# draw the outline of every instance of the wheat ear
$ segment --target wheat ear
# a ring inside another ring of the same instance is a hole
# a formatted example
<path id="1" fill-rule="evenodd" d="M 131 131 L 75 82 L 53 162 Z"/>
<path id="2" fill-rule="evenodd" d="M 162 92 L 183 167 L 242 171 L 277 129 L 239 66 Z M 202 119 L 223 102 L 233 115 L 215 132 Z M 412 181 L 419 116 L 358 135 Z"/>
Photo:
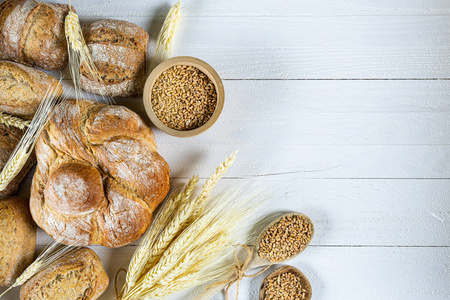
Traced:
<path id="1" fill-rule="evenodd" d="M 185 187 L 181 195 L 181 202 L 180 207 L 173 217 L 165 227 L 157 238 L 153 245 L 150 257 L 149 257 L 146 265 L 146 269 L 150 269 L 156 263 L 170 243 L 190 224 L 187 221 L 195 207 L 195 204 L 191 201 L 189 199 L 196 184 L 199 180 L 199 176 L 193 176 L 189 182 Z"/>
<path id="2" fill-rule="evenodd" d="M 96 66 L 93 61 L 92 57 L 83 35 L 78 15 L 73 10 L 69 0 L 69 12 L 65 19 L 65 27 L 64 25 L 66 39 L 68 48 L 69 64 L 69 68 L 75 90 L 76 98 L 77 100 L 82 98 L 82 92 L 80 80 L 80 68 L 83 67 L 91 78 L 99 83 L 101 88 L 100 93 L 104 100 L 108 105 L 113 103 L 112 97 L 106 96 L 106 88 L 103 80 Z"/>
<path id="3" fill-rule="evenodd" d="M 5 295 L 8 291 L 15 287 L 22 285 L 38 272 L 38 271 L 42 269 L 42 265 L 43 265 L 41 261 L 35 261 L 28 267 L 25 270 L 15 281 L 12 285 L 1 294 L 0 293 L 0 298 Z"/>
<path id="4" fill-rule="evenodd" d="M 172 6 L 167 15 L 157 38 L 155 51 L 151 61 L 149 70 L 150 72 L 160 63 L 169 58 L 170 58 L 172 50 L 173 42 L 175 35 L 179 22 L 181 15 L 180 11 L 181 5 L 181 0 L 178 3 Z"/>
<path id="5" fill-rule="evenodd" d="M 159 217 L 157 218 L 156 225 L 147 232 L 145 237 L 145 241 L 141 243 L 139 247 L 136 251 L 129 266 L 129 272 L 133 274 L 128 277 L 128 272 L 126 282 L 127 290 L 130 291 L 135 285 L 141 274 L 149 270 L 158 260 L 166 248 L 175 237 L 184 229 L 183 222 L 180 218 L 177 213 L 172 213 L 183 209 L 183 208 L 188 201 L 199 179 L 198 176 L 193 176 L 189 182 L 184 188 L 182 192 L 170 198 L 168 202 L 163 208 Z M 166 224 L 170 221 L 169 225 Z"/>
<path id="6" fill-rule="evenodd" d="M 59 97 L 62 93 L 62 87 L 59 83 L 58 85 L 51 85 L 48 89 L 33 118 L 28 128 L 15 148 L 5 166 L 0 174 L 0 191 L 4 191 L 9 184 L 22 169 L 32 152 L 37 139 L 48 119 L 54 106 L 59 99 Z"/>
<path id="7" fill-rule="evenodd" d="M 25 149 L 19 149 L 19 151 L 11 158 L 5 166 L 0 175 L 0 191 L 4 191 L 9 184 L 17 175 L 22 169 L 24 165 L 27 161 L 32 151 L 26 152 Z"/>
<path id="8" fill-rule="evenodd" d="M 171 282 L 176 278 L 184 274 L 188 275 L 193 268 L 198 269 L 200 264 L 202 266 L 206 264 L 205 261 L 210 261 L 212 256 L 213 256 L 223 249 L 225 245 L 229 242 L 231 238 L 229 233 L 223 231 L 215 235 L 211 240 L 210 240 L 190 251 L 185 253 L 182 259 L 180 259 L 170 272 L 169 272 L 157 283 L 167 285 Z"/>
<path id="9" fill-rule="evenodd" d="M 161 277 L 168 268 L 172 267 L 177 257 L 174 253 L 181 251 L 192 237 L 191 233 L 192 229 L 184 231 L 164 252 L 163 255 L 158 262 L 146 275 L 144 281 L 144 286 L 150 286 Z M 223 162 L 220 165 L 203 186 L 200 194 L 193 202 L 192 209 L 196 205 L 204 203 L 209 197 L 211 193 L 214 189 L 218 181 L 234 162 L 236 158 L 237 151 L 235 151 Z M 194 227 L 198 227 L 192 234 L 197 235 L 204 229 L 204 225 L 202 222 L 198 222 Z M 201 208 L 196 211 L 192 211 L 193 214 L 197 214 L 197 216 L 190 215 L 191 218 L 196 218 L 201 214 L 203 205 L 200 205 Z M 204 223 L 206 223 L 205 219 Z"/>
<path id="10" fill-rule="evenodd" d="M 229 194 L 214 198 L 214 204 L 204 213 L 172 243 L 166 250 L 161 258 L 155 266 L 146 274 L 141 283 L 140 289 L 134 291 L 129 299 L 138 298 L 147 294 L 148 289 L 152 289 L 155 285 L 160 284 L 165 281 L 166 276 L 179 278 L 180 274 L 176 268 L 180 266 L 180 260 L 184 260 L 180 253 L 198 252 L 202 253 L 207 241 L 212 242 L 209 249 L 209 254 L 206 258 L 201 255 L 190 255 L 192 268 L 188 268 L 189 272 L 202 271 L 197 274 L 203 275 L 196 279 L 196 285 L 203 283 L 214 278 L 211 274 L 205 275 L 205 269 L 213 265 L 214 260 L 219 256 L 231 250 L 233 244 L 238 243 L 235 239 L 237 230 L 244 220 L 248 218 L 257 206 L 252 203 L 255 199 L 260 199 L 255 197 L 237 204 L 237 200 L 241 200 L 240 194 Z M 230 271 L 230 263 L 217 263 L 219 271 L 215 272 L 222 274 Z M 223 237 L 215 242 L 214 241 L 217 236 Z M 176 273 L 172 275 L 168 275 L 172 272 Z"/>
<path id="11" fill-rule="evenodd" d="M 10 287 L 1 294 L 0 298 L 5 294 L 11 289 L 18 286 L 22 285 L 28 281 L 32 277 L 39 272 L 63 256 L 77 247 L 69 246 L 62 246 L 57 242 L 53 242 L 37 257 L 33 263 L 26 268 Z"/>
<path id="12" fill-rule="evenodd" d="M 195 242 L 200 242 L 195 239 L 211 224 L 211 219 L 207 218 L 204 220 L 198 220 L 192 224 L 189 228 L 182 232 L 170 245 L 164 252 L 160 259 L 154 267 L 148 271 L 143 279 L 143 286 L 147 288 L 152 286 L 169 271 L 175 265 L 179 258 L 179 254 L 185 251 L 194 246 Z"/>
<path id="13" fill-rule="evenodd" d="M 127 273 L 126 280 L 126 284 L 128 291 L 132 288 L 147 265 L 148 258 L 148 254 L 151 250 L 157 236 L 167 223 L 173 216 L 173 212 L 177 210 L 183 199 L 182 198 L 183 192 L 178 193 L 174 192 L 167 199 L 145 234 L 141 242 L 135 252 L 130 262 Z"/>
<path id="14" fill-rule="evenodd" d="M 234 151 L 231 155 L 227 157 L 225 161 L 221 163 L 221 164 L 210 177 L 202 187 L 202 190 L 199 196 L 196 198 L 195 203 L 197 204 L 197 208 L 192 215 L 191 218 L 195 219 L 200 215 L 203 210 L 204 206 L 203 204 L 207 201 L 211 193 L 214 189 L 216 185 L 219 180 L 223 175 L 233 164 L 235 160 L 238 151 Z"/>
<path id="15" fill-rule="evenodd" d="M 267 196 L 260 194 L 249 197 L 245 196 L 245 190 L 236 190 L 217 196 L 212 197 L 205 210 L 194 223 L 185 230 L 169 247 L 164 253 L 157 265 L 144 278 L 139 280 L 138 285 L 123 299 L 155 299 L 164 298 L 175 292 L 201 284 L 211 280 L 225 279 L 233 273 L 234 264 L 232 259 L 234 250 L 233 246 L 243 242 L 238 237 L 243 236 L 244 229 L 242 224 L 250 218 L 256 208 L 264 202 Z M 151 281 L 146 282 L 147 276 L 152 276 Z"/>
<path id="16" fill-rule="evenodd" d="M 7 126 L 12 126 L 23 130 L 24 129 L 30 126 L 31 121 L 20 118 L 1 112 L 0 113 L 0 123 L 1 123 Z"/>

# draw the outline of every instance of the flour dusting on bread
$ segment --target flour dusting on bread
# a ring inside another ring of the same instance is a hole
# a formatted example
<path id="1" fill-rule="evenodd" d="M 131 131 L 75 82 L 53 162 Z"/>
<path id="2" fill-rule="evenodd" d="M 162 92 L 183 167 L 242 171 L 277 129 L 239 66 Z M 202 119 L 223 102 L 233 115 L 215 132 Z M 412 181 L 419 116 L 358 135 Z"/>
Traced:
<path id="1" fill-rule="evenodd" d="M 33 180 L 30 204 L 32 213 L 36 223 L 56 239 L 68 244 L 85 245 L 96 244 L 112 247 L 123 246 L 139 238 L 150 224 L 153 212 L 166 195 L 169 188 L 169 167 L 163 158 L 157 153 L 153 134 L 150 128 L 146 126 L 137 114 L 123 107 L 109 106 L 91 101 L 79 100 L 67 100 L 63 108 L 67 112 L 64 118 L 57 109 L 38 141 L 36 149 L 38 163 Z M 71 234 L 66 233 L 66 226 L 75 228 Z M 80 243 L 75 240 L 83 239 Z"/>

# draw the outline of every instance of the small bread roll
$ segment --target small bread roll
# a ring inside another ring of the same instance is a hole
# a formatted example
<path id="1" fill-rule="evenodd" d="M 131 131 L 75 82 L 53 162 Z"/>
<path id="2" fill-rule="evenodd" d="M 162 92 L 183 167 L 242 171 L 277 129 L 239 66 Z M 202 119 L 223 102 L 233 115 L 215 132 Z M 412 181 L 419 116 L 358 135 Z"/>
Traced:
<path id="1" fill-rule="evenodd" d="M 88 248 L 80 248 L 70 252 L 41 271 L 36 274 L 21 287 L 20 296 L 21 300 L 49 299 L 79 300 L 77 299 L 90 300 L 97 299 L 106 289 L 109 283 L 109 279 L 105 271 L 101 261 L 94 251 Z"/>
<path id="2" fill-rule="evenodd" d="M 80 72 L 80 79 L 82 90 L 96 94 L 104 94 L 108 96 L 126 97 L 138 95 L 142 94 L 146 78 L 146 61 L 148 40 L 149 36 L 145 30 L 139 26 L 129 22 L 118 20 L 99 20 L 83 26 L 83 34 L 87 45 L 91 53 L 94 63 L 98 70 L 103 81 L 103 84 L 91 77 L 86 68 L 81 67 Z"/>
<path id="3" fill-rule="evenodd" d="M 36 244 L 36 227 L 31 216 L 27 199 L 17 197 L 0 200 L 0 286 L 9 286 L 13 284 L 16 279 L 23 271 L 27 267 L 33 262 Z"/>
<path id="4" fill-rule="evenodd" d="M 33 66 L 49 70 L 62 70 L 67 63 L 68 59 L 67 47 L 64 29 L 64 20 L 69 11 L 68 5 L 48 3 L 32 0 L 7 0 L 0 5 L 0 49 L 0 59 L 7 59 Z"/>
<path id="5" fill-rule="evenodd" d="M 26 119 L 32 119 L 39 105 L 42 101 L 48 89 L 53 86 L 56 91 L 62 92 L 62 87 L 59 81 L 46 73 L 37 69 L 17 63 L 6 61 L 0 61 L 0 111 L 12 115 Z"/>

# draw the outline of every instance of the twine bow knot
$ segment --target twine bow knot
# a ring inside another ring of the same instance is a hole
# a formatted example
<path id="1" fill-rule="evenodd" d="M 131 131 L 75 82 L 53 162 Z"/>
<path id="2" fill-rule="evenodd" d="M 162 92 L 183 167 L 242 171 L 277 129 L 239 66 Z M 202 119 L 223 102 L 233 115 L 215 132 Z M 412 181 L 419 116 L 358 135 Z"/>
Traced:
<path id="1" fill-rule="evenodd" d="M 258 272 L 254 274 L 250 275 L 246 275 L 245 273 L 248 269 L 248 265 L 252 258 L 252 253 L 250 249 L 247 245 L 242 244 L 238 244 L 235 248 L 234 253 L 234 257 L 236 263 L 234 267 L 234 275 L 231 281 L 223 282 L 220 284 L 227 283 L 227 288 L 226 286 L 225 292 L 226 300 L 229 300 L 229 288 L 235 283 L 237 283 L 236 290 L 236 300 L 238 299 L 240 281 L 245 277 L 255 277 L 261 274 L 267 270 L 271 265 L 266 266 L 265 268 Z M 247 252 L 247 256 L 243 263 L 241 264 L 237 255 L 238 246 L 244 248 Z"/>

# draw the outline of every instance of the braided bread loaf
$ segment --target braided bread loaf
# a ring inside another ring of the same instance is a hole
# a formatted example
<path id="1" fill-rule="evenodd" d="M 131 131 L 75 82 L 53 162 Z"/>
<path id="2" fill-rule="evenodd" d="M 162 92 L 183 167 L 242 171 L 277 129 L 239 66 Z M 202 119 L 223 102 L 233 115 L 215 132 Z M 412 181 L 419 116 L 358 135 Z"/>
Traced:
<path id="1" fill-rule="evenodd" d="M 120 247 L 138 239 L 146 230 L 152 220 L 152 213 L 164 198 L 169 190 L 169 168 L 166 162 L 157 152 L 153 134 L 150 128 L 144 124 L 138 115 L 124 107 L 118 106 L 109 106 L 88 100 L 67 100 L 64 105 L 57 108 L 38 139 L 36 146 L 36 154 L 38 162 L 32 185 L 30 204 L 32 215 L 37 224 L 58 241 L 71 245 L 88 245 L 95 244 L 111 247 Z"/>

